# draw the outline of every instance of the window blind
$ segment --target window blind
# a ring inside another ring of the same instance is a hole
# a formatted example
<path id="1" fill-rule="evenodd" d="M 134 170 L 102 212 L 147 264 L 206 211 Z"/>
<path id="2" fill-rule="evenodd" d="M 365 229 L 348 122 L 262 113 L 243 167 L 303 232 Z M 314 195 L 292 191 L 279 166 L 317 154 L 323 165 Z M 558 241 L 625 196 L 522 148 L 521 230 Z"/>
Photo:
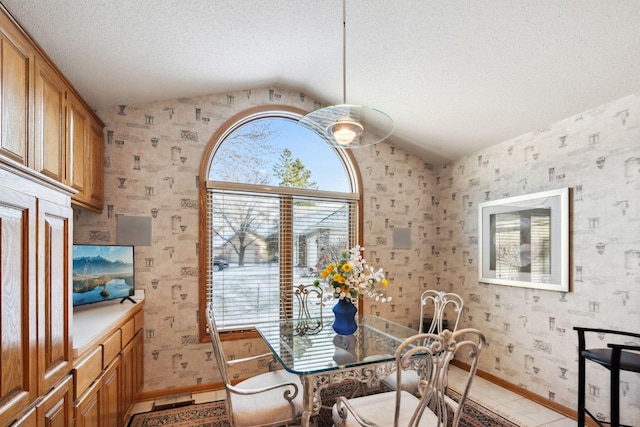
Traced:
<path id="1" fill-rule="evenodd" d="M 212 303 L 216 319 L 221 329 L 239 329 L 251 327 L 266 321 L 297 316 L 296 302 L 291 296 L 294 286 L 313 283 L 318 276 L 318 260 L 321 254 L 335 253 L 352 246 L 356 242 L 357 219 L 357 200 L 352 198 L 329 197 L 321 192 L 316 196 L 305 194 L 296 196 L 292 190 L 280 193 L 231 190 L 209 188 L 207 199 L 207 257 L 209 261 L 207 269 L 207 301 Z M 309 308 L 313 316 L 319 314 L 319 310 L 331 309 L 316 298 L 310 300 Z M 214 271 L 213 259 L 224 259 L 229 263 L 229 267 Z"/>

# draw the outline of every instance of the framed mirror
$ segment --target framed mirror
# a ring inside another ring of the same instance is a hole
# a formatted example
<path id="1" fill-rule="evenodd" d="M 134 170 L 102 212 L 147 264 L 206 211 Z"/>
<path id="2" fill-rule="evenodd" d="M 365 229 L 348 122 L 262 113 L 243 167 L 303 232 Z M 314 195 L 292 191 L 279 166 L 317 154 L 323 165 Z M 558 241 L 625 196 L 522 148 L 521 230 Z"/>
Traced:
<path id="1" fill-rule="evenodd" d="M 569 292 L 569 188 L 559 189 L 480 203 L 478 215 L 479 233 L 479 282 L 532 288 Z"/>

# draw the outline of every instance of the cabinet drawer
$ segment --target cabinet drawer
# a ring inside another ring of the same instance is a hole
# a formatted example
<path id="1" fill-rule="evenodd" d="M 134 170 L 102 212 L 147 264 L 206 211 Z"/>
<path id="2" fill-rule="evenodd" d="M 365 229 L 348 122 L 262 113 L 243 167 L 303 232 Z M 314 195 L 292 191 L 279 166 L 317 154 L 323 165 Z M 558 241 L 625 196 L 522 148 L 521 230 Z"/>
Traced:
<path id="1" fill-rule="evenodd" d="M 121 351 L 121 330 L 119 329 L 109 337 L 102 343 L 103 355 L 103 370 L 107 367 Z"/>
<path id="2" fill-rule="evenodd" d="M 79 362 L 73 370 L 75 379 L 74 384 L 74 400 L 81 396 L 84 392 L 98 377 L 102 372 L 103 368 L 102 364 L 103 360 L 102 353 L 102 346 L 99 346 L 87 356 Z"/>
<path id="3" fill-rule="evenodd" d="M 141 309 L 135 316 L 135 331 L 136 333 L 143 328 L 144 316 L 143 312 Z"/>
<path id="4" fill-rule="evenodd" d="M 135 317 L 130 319 L 121 327 L 122 335 L 122 345 L 123 347 L 127 345 L 131 340 L 135 334 Z"/>

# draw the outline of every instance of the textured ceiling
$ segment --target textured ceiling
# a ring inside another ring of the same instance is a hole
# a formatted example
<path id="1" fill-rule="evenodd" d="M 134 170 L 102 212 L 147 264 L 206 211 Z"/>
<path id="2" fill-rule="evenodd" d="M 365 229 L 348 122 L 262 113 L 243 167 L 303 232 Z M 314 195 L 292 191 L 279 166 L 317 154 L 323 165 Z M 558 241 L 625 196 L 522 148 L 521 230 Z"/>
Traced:
<path id="1" fill-rule="evenodd" d="M 394 119 L 396 129 L 392 138 L 397 145 L 434 163 L 455 159 L 611 101 L 640 91 L 640 2 L 636 0 L 393 0 L 347 0 L 347 103 L 376 106 Z M 328 104 L 342 103 L 342 0 L 0 0 L 45 50 L 92 108 L 97 108 L 273 86 L 297 89 Z"/>

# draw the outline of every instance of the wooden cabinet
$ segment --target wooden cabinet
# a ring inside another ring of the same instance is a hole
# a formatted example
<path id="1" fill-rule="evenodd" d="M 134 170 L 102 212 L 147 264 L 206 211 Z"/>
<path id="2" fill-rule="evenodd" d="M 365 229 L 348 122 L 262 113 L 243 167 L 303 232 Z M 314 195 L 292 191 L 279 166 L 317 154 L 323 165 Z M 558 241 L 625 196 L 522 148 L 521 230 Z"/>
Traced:
<path id="1" fill-rule="evenodd" d="M 29 165 L 30 125 L 30 117 L 32 105 L 31 96 L 33 88 L 32 66 L 33 60 L 33 49 L 31 44 L 25 36 L 17 27 L 8 15 L 0 13 L 0 68 L 2 72 L 0 76 L 0 154 L 5 156 L 25 166 Z"/>
<path id="2" fill-rule="evenodd" d="M 72 219 L 73 213 L 70 206 L 64 206 L 41 199 L 38 206 L 38 230 L 39 235 L 38 258 L 38 349 L 39 395 L 49 390 L 71 371 L 72 364 L 70 324 L 72 318 L 71 283 L 72 266 L 71 237 Z"/>
<path id="3" fill-rule="evenodd" d="M 19 417 L 41 397 L 45 396 L 71 372 L 71 347 L 69 329 L 71 314 L 69 299 L 71 291 L 70 277 L 72 221 L 72 211 L 70 207 L 70 195 L 55 181 L 45 179 L 31 170 L 5 161 L 0 156 L 0 245 L 1 261 L 0 312 L 3 338 L 0 343 L 0 368 L 2 375 L 2 386 L 0 390 L 0 425 L 6 425 Z"/>
<path id="4" fill-rule="evenodd" d="M 103 125 L 74 93 L 70 89 L 58 72 L 44 60 L 37 56 L 35 68 L 35 98 L 34 119 L 35 133 L 34 156 L 34 169 L 39 172 L 71 187 L 78 192 L 72 198 L 74 204 L 100 212 L 103 207 L 103 165 L 104 151 Z"/>
<path id="5" fill-rule="evenodd" d="M 75 427 L 102 427 L 102 396 L 103 390 L 101 382 L 97 380 L 76 403 L 74 407 Z"/>
<path id="6" fill-rule="evenodd" d="M 140 300 L 134 306 L 127 302 L 120 304 L 117 300 L 94 306 L 78 307 L 74 315 L 74 348 L 75 359 L 73 364 L 76 425 L 89 425 L 101 427 L 117 427 L 125 425 L 131 409 L 142 387 L 142 353 L 143 349 L 142 318 L 142 309 L 144 301 Z M 83 424 L 99 419 L 98 424 Z"/>
<path id="7" fill-rule="evenodd" d="M 0 425 L 7 425 L 35 400 L 37 387 L 36 360 L 30 354 L 37 354 L 36 339 L 36 241 L 37 197 L 0 185 L 0 246 L 2 274 L 0 276 L 0 311 L 2 330 L 0 369 L 2 377 L 2 386 L 0 390 Z M 0 183 L 9 183 L 1 178 L 7 177 L 6 171 L 0 170 Z M 15 179 L 11 181 L 17 184 L 21 181 Z"/>
<path id="8" fill-rule="evenodd" d="M 76 427 L 86 426 L 89 427 L 118 427 L 124 425 L 120 422 L 121 416 L 119 411 L 120 391 L 120 357 L 118 356 L 98 378 L 85 391 L 76 401 L 74 407 L 74 411 L 76 422 Z"/>
<path id="9" fill-rule="evenodd" d="M 42 57 L 38 56 L 35 62 L 35 97 L 33 117 L 35 130 L 34 134 L 33 167 L 36 171 L 61 183 L 65 183 L 66 177 L 66 160 L 69 156 L 66 142 L 66 85 L 55 69 Z"/>
<path id="10" fill-rule="evenodd" d="M 73 415 L 72 376 L 68 375 L 64 381 L 53 389 L 37 407 L 36 412 L 38 421 L 37 426 L 73 426 Z"/>
<path id="11" fill-rule="evenodd" d="M 85 200 L 83 206 L 98 212 L 103 210 L 104 206 L 104 126 L 96 120 L 90 120 L 88 152 L 87 156 L 84 160 L 85 174 L 88 178 L 86 183 L 88 196 Z"/>
<path id="12" fill-rule="evenodd" d="M 135 401 L 142 389 L 143 381 L 143 367 L 142 363 L 143 353 L 143 336 L 140 329 L 130 343 L 123 349 L 122 356 L 122 362 L 121 377 L 122 381 L 121 394 L 124 397 L 120 411 L 123 416 L 123 422 L 124 422 L 132 407 Z"/>
<path id="13" fill-rule="evenodd" d="M 79 192 L 72 197 L 75 204 L 94 210 L 101 211 L 103 207 L 103 175 L 104 147 L 103 126 L 93 118 L 91 113 L 78 98 L 71 93 L 68 98 L 67 120 L 67 140 L 70 145 L 70 167 L 68 177 L 68 184 Z"/>
<path id="14" fill-rule="evenodd" d="M 47 57 L 10 16 L 0 2 L 0 154 L 78 191 L 71 200 L 74 204 L 96 211 L 103 210 L 103 191 L 104 125 L 79 97 L 71 85 Z"/>
<path id="15" fill-rule="evenodd" d="M 102 386 L 103 390 L 102 395 L 102 427 L 116 427 L 120 426 L 120 420 L 124 414 L 121 414 L 119 405 L 121 384 L 120 357 L 118 356 L 107 369 L 106 369 L 102 379 Z"/>

